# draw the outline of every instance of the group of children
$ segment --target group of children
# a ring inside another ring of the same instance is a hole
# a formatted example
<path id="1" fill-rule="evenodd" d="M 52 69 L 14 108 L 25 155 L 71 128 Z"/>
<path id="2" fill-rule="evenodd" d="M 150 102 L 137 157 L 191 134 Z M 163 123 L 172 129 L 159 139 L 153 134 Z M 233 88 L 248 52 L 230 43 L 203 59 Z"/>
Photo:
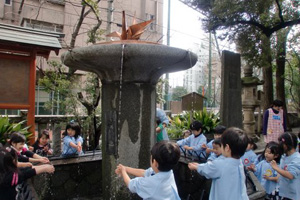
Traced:
<path id="1" fill-rule="evenodd" d="M 26 139 L 24 135 L 18 132 L 15 132 L 11 134 L 6 146 L 1 148 L 0 149 L 0 189 L 1 199 L 12 200 L 17 198 L 17 192 L 16 187 L 27 179 L 37 174 L 44 173 L 54 173 L 54 168 L 47 157 L 48 155 L 52 155 L 53 152 L 50 145 L 49 140 L 49 133 L 47 130 L 43 130 L 38 136 L 36 141 L 31 148 L 27 148 L 25 143 Z M 80 135 L 80 127 L 77 123 L 71 122 L 66 126 L 66 130 L 63 134 L 63 146 L 62 157 L 65 157 L 77 155 L 82 155 L 82 145 L 83 141 Z"/>
<path id="2" fill-rule="evenodd" d="M 161 141 L 155 144 L 151 152 L 150 168 L 146 170 L 132 168 L 119 164 L 115 172 L 123 178 L 130 191 L 137 194 L 144 199 L 180 199 L 178 193 L 172 170 L 179 159 L 180 151 L 187 151 L 198 156 L 204 156 L 208 157 L 207 162 L 201 164 L 194 162 L 188 164 L 189 170 L 195 170 L 199 173 L 212 181 L 209 199 L 212 200 L 224 199 L 237 200 L 245 200 L 249 199 L 246 186 L 245 168 L 254 172 L 259 181 L 266 191 L 266 199 L 296 200 L 300 200 L 300 154 L 296 149 L 299 144 L 297 136 L 292 133 L 284 133 L 278 138 L 278 142 L 269 142 L 266 146 L 264 152 L 258 157 L 254 152 L 256 145 L 251 138 L 247 137 L 244 131 L 236 127 L 228 128 L 222 126 L 218 126 L 214 135 L 214 140 L 207 144 L 205 136 L 202 133 L 202 124 L 195 120 L 190 126 L 192 134 L 186 138 L 176 143 L 165 141 Z M 131 179 L 128 174 L 136 176 L 138 178 Z"/>

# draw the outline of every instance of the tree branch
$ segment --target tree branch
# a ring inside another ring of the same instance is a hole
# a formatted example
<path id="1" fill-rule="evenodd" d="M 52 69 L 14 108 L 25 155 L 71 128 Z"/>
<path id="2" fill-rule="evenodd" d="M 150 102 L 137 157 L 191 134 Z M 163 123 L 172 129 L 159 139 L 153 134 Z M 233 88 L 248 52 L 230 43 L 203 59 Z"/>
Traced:
<path id="1" fill-rule="evenodd" d="M 276 2 L 278 9 L 278 14 L 282 24 L 283 22 L 284 24 L 284 20 L 282 14 L 282 10 L 280 4 L 278 0 L 276 0 Z"/>

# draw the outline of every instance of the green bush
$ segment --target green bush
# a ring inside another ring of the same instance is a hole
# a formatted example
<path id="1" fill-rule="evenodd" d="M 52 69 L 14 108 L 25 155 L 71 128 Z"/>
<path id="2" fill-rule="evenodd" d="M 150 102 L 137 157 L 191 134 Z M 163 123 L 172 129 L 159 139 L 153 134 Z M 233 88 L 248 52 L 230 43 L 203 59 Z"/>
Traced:
<path id="1" fill-rule="evenodd" d="M 7 116 L 5 117 L 0 117 L 0 143 L 4 145 L 6 145 L 5 144 L 9 138 L 11 133 L 15 132 L 19 132 L 25 135 L 25 136 L 28 142 L 28 138 L 32 136 L 32 133 L 27 130 L 31 127 L 28 127 L 30 126 L 24 127 L 25 120 L 18 123 L 11 123 L 8 117 Z"/>
<path id="2" fill-rule="evenodd" d="M 182 137 L 182 131 L 187 130 L 189 129 L 191 122 L 190 112 L 184 112 L 181 114 L 176 116 L 172 119 L 170 124 L 167 129 L 169 137 L 172 139 L 177 139 Z M 208 112 L 205 107 L 202 111 L 193 111 L 192 116 L 192 120 L 196 120 L 201 122 L 203 126 L 202 131 L 203 133 L 208 134 L 213 133 L 213 129 L 219 124 L 220 120 L 218 115 L 213 113 L 214 112 Z"/>

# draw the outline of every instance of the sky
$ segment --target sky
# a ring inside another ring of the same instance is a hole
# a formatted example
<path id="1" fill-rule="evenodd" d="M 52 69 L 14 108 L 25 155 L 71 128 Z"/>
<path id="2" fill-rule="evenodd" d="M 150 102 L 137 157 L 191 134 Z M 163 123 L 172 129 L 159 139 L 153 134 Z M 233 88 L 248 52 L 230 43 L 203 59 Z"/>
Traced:
<path id="1" fill-rule="evenodd" d="M 171 0 L 171 4 L 170 29 L 170 46 L 176 47 L 189 50 L 192 49 L 195 43 L 201 43 L 201 40 L 205 38 L 206 35 L 202 29 L 201 24 L 200 17 L 201 17 L 200 13 L 187 6 L 178 0 Z M 174 87 L 179 86 L 183 86 L 183 76 L 184 72 L 182 70 L 181 72 L 171 73 L 169 75 L 169 81 L 171 86 Z M 164 27 L 167 27 L 168 9 L 168 0 L 164 0 Z"/>
<path id="2" fill-rule="evenodd" d="M 201 20 L 200 22 L 201 15 L 200 13 L 184 4 L 178 0 L 171 0 L 171 14 L 170 19 L 171 23 L 170 28 L 171 31 L 170 36 L 170 46 L 176 47 L 184 49 L 191 50 L 196 45 L 194 44 L 199 44 L 203 41 L 208 41 L 208 34 L 203 31 Z M 183 86 L 183 77 L 184 71 L 180 71 L 182 72 L 170 73 L 169 78 L 169 82 L 172 87 Z M 167 28 L 168 8 L 168 0 L 164 0 L 164 27 L 166 27 L 164 35 L 166 33 Z M 228 50 L 233 50 L 235 47 L 225 41 L 218 40 L 219 45 L 221 50 L 227 49 Z"/>

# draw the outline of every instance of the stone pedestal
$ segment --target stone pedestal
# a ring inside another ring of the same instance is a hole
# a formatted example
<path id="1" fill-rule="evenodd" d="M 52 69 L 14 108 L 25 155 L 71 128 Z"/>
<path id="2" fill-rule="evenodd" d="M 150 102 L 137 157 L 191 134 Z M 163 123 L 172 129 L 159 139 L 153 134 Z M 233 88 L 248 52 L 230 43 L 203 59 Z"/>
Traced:
<path id="1" fill-rule="evenodd" d="M 107 43 L 74 49 L 62 55 L 62 60 L 65 65 L 72 68 L 95 72 L 99 75 L 102 83 L 102 95 L 101 99 L 102 105 L 102 144 L 103 160 L 102 164 L 103 174 L 103 199 L 134 199 L 129 193 L 128 189 L 124 187 L 123 180 L 117 177 L 114 172 L 116 166 L 120 163 L 138 168 L 148 168 L 150 165 L 150 151 L 155 141 L 155 124 L 156 100 L 155 85 L 162 74 L 178 71 L 190 68 L 196 63 L 197 59 L 196 55 L 187 51 L 158 44 L 123 41 L 118 43 Z"/>
<path id="2" fill-rule="evenodd" d="M 260 100 L 257 89 L 257 85 L 264 83 L 261 81 L 256 77 L 252 77 L 253 70 L 252 66 L 246 65 L 244 68 L 244 73 L 245 77 L 242 78 L 242 82 L 243 88 L 242 97 L 243 117 L 243 127 L 245 131 L 248 135 L 249 136 L 253 138 L 257 138 L 255 134 L 255 119 L 254 112 L 256 107 L 259 107 L 260 103 Z M 259 114 L 258 119 L 260 116 L 260 111 Z"/>

